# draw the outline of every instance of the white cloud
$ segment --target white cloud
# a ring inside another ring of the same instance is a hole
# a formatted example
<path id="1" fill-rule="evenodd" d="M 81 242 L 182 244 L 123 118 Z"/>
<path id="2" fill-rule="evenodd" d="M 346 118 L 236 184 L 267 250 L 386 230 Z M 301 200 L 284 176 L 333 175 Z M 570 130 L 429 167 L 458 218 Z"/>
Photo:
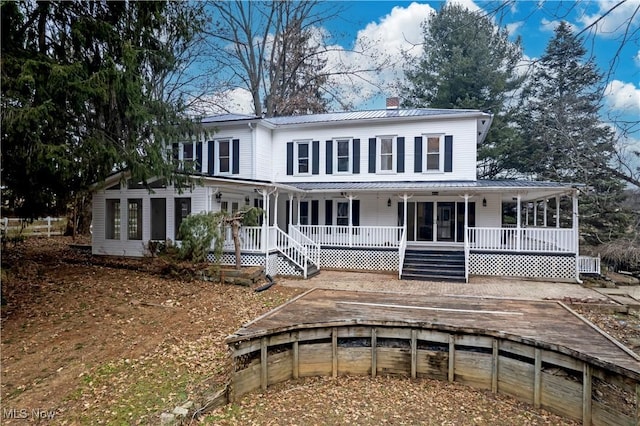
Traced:
<path id="1" fill-rule="evenodd" d="M 625 83 L 618 80 L 612 80 L 607 86 L 605 90 L 605 95 L 607 103 L 611 109 L 625 112 L 631 114 L 640 115 L 640 88 L 637 88 L 633 83 Z"/>
<path id="2" fill-rule="evenodd" d="M 638 6 L 638 1 L 629 1 L 621 3 L 619 0 L 602 0 L 598 2 L 598 11 L 590 15 L 586 13 L 578 17 L 578 21 L 585 27 L 595 23 L 596 26 L 593 31 L 597 31 L 597 34 L 606 37 L 615 37 L 625 32 L 629 25 L 636 25 L 640 23 L 640 14 L 637 10 Z"/>
<path id="3" fill-rule="evenodd" d="M 513 35 L 523 26 L 524 22 L 523 21 L 520 21 L 516 22 L 510 23 L 506 25 L 506 28 L 509 34 L 509 35 Z"/>
<path id="4" fill-rule="evenodd" d="M 554 32 L 557 26 L 558 27 L 562 21 L 560 20 L 549 20 L 543 17 L 540 23 L 540 30 L 544 32 Z M 577 28 L 576 26 L 568 22 L 567 22 L 573 32 L 576 32 Z"/>
<path id="5" fill-rule="evenodd" d="M 337 69 L 341 67 L 364 69 L 376 68 L 376 63 L 385 58 L 389 66 L 379 72 L 369 73 L 358 78 L 348 75 L 335 76 L 334 81 L 342 86 L 344 94 L 344 100 L 356 106 L 379 94 L 378 86 L 387 87 L 388 94 L 393 94 L 389 87 L 400 77 L 404 60 L 402 52 L 406 52 L 409 56 L 418 57 L 422 51 L 421 43 L 423 38 L 422 24 L 435 10 L 427 4 L 419 4 L 415 2 L 406 7 L 395 6 L 391 12 L 378 21 L 367 24 L 365 28 L 358 31 L 353 50 L 346 50 L 339 46 L 334 46 L 328 57 L 327 69 Z"/>
<path id="6" fill-rule="evenodd" d="M 464 7 L 473 12 L 477 12 L 483 10 L 472 0 L 447 0 L 447 5 L 453 4 L 460 5 Z"/>
<path id="7" fill-rule="evenodd" d="M 196 102 L 192 109 L 196 115 L 202 115 L 206 116 L 226 113 L 253 114 L 253 101 L 250 92 L 242 88 L 236 88 L 215 93 Z"/>

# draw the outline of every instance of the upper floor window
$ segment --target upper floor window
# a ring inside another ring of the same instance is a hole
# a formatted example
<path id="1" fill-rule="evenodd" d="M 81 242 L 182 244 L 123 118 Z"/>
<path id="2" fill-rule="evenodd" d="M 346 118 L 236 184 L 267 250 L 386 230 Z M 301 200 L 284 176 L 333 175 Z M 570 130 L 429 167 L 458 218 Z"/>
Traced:
<path id="1" fill-rule="evenodd" d="M 229 139 L 217 140 L 218 166 L 217 171 L 220 173 L 231 173 L 232 152 L 231 147 L 231 142 Z"/>
<path id="2" fill-rule="evenodd" d="M 342 173 L 348 173 L 352 170 L 350 168 L 351 146 L 350 139 L 338 139 L 335 141 L 336 145 L 336 168 L 337 172 Z"/>
<path id="3" fill-rule="evenodd" d="M 385 172 L 395 172 L 395 163 L 394 159 L 395 155 L 395 149 L 394 137 L 390 136 L 384 136 L 379 138 L 378 148 L 379 146 L 378 159 L 379 159 L 378 170 Z"/>
<path id="4" fill-rule="evenodd" d="M 443 142 L 442 143 L 443 135 L 430 135 L 426 137 L 426 167 L 423 169 L 428 172 L 431 171 L 442 171 L 442 164 L 443 154 L 442 156 Z"/>
<path id="5" fill-rule="evenodd" d="M 192 143 L 183 143 L 183 155 L 182 160 L 185 161 L 192 161 L 194 158 L 194 152 L 193 154 L 194 148 L 194 144 Z"/>
<path id="6" fill-rule="evenodd" d="M 310 142 L 306 141 L 296 143 L 297 149 L 297 153 L 298 165 L 297 174 L 306 174 L 310 173 Z"/>

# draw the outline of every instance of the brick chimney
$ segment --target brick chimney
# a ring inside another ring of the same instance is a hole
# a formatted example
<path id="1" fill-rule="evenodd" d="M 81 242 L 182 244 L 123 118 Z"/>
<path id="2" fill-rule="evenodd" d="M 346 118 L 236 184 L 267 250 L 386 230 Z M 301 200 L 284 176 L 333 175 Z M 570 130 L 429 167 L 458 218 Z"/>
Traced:
<path id="1" fill-rule="evenodd" d="M 399 98 L 397 97 L 391 97 L 386 99 L 386 109 L 399 109 Z"/>

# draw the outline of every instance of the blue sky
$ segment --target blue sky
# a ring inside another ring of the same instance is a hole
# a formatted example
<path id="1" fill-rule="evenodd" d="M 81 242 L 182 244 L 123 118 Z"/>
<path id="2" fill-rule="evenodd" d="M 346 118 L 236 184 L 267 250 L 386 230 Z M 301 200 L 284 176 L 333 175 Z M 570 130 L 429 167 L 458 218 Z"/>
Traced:
<path id="1" fill-rule="evenodd" d="M 607 107 L 626 115 L 633 114 L 640 121 L 640 34 L 636 34 L 619 52 L 626 22 L 631 21 L 631 30 L 640 31 L 640 12 L 632 19 L 640 0 L 628 0 L 600 21 L 596 29 L 586 31 L 583 35 L 588 52 L 594 55 L 601 72 L 606 73 L 606 82 L 609 86 Z M 421 33 L 420 25 L 431 12 L 440 9 L 445 2 L 432 1 L 428 2 L 382 1 L 362 1 L 326 2 L 327 7 L 342 7 L 347 12 L 328 24 L 326 29 L 335 37 L 335 42 L 346 49 L 352 48 L 359 38 L 375 39 L 380 50 L 394 56 L 402 41 L 420 42 Z M 521 37 L 526 62 L 534 60 L 543 53 L 557 23 L 562 19 L 570 23 L 579 32 L 601 16 L 619 1 L 518 1 L 508 5 L 493 21 L 508 29 L 513 39 Z M 494 1 L 489 2 L 465 0 L 453 0 L 471 9 L 490 13 L 499 3 Z M 356 106 L 373 107 L 383 107 L 383 95 L 377 95 L 374 101 L 356 101 Z"/>
<path id="2" fill-rule="evenodd" d="M 621 118 L 632 123 L 632 143 L 640 147 L 640 10 L 640 0 L 628 0 L 620 4 L 620 0 L 548 1 L 509 1 L 499 14 L 490 13 L 498 6 L 506 3 L 496 1 L 446 0 L 460 4 L 471 10 L 488 13 L 496 24 L 508 29 L 513 39 L 521 38 L 524 54 L 519 70 L 524 73 L 535 60 L 543 53 L 556 25 L 562 20 L 569 22 L 576 31 L 584 31 L 583 38 L 590 55 L 594 55 L 601 72 L 605 73 L 606 96 L 602 111 L 603 120 L 609 123 Z M 382 72 L 370 73 L 365 80 L 337 77 L 336 81 L 345 99 L 357 110 L 385 108 L 385 97 L 399 95 L 394 85 L 402 76 L 403 57 L 401 52 L 422 41 L 422 22 L 446 3 L 441 1 L 416 2 L 406 1 L 363 1 L 324 1 L 321 6 L 337 14 L 334 19 L 323 22 L 324 28 L 318 28 L 318 33 L 327 34 L 334 48 L 328 58 L 328 66 L 367 67 L 374 63 L 367 55 L 387 58 L 390 64 Z M 251 113 L 251 98 L 246 90 L 238 89 L 225 93 L 228 111 Z M 631 34 L 631 39 L 622 45 L 625 29 Z M 585 27 L 597 20 L 597 28 L 587 31 Z M 409 54 L 420 55 L 421 47 L 414 47 Z M 366 50 L 367 56 L 353 53 L 361 48 Z"/>

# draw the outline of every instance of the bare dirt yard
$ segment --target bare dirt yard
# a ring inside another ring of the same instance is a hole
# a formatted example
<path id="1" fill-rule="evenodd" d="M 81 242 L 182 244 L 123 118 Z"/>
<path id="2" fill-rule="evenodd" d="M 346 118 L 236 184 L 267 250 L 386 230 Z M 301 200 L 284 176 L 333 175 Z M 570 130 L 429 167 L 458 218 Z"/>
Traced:
<path id="1" fill-rule="evenodd" d="M 39 416 L 54 424 L 159 424 L 160 414 L 188 400 L 199 401 L 209 390 L 227 382 L 231 368 L 225 338 L 245 323 L 303 292 L 300 288 L 276 285 L 264 292 L 256 292 L 251 288 L 160 275 L 162 261 L 155 259 L 126 260 L 91 256 L 89 252 L 70 247 L 71 239 L 61 237 L 48 239 L 29 239 L 15 247 L 8 247 L 2 253 L 1 382 L 2 424 L 22 423 L 24 418 L 36 422 Z M 503 423 L 527 425 L 575 424 L 508 398 L 474 390 L 457 384 L 387 377 L 373 379 L 341 377 L 337 379 L 318 378 L 295 381 L 272 387 L 266 393 L 248 395 L 240 403 L 227 406 L 196 419 L 191 423 L 226 424 L 490 424 Z M 613 318 L 602 326 L 620 324 L 619 318 Z M 638 328 L 625 317 L 625 327 Z"/>

